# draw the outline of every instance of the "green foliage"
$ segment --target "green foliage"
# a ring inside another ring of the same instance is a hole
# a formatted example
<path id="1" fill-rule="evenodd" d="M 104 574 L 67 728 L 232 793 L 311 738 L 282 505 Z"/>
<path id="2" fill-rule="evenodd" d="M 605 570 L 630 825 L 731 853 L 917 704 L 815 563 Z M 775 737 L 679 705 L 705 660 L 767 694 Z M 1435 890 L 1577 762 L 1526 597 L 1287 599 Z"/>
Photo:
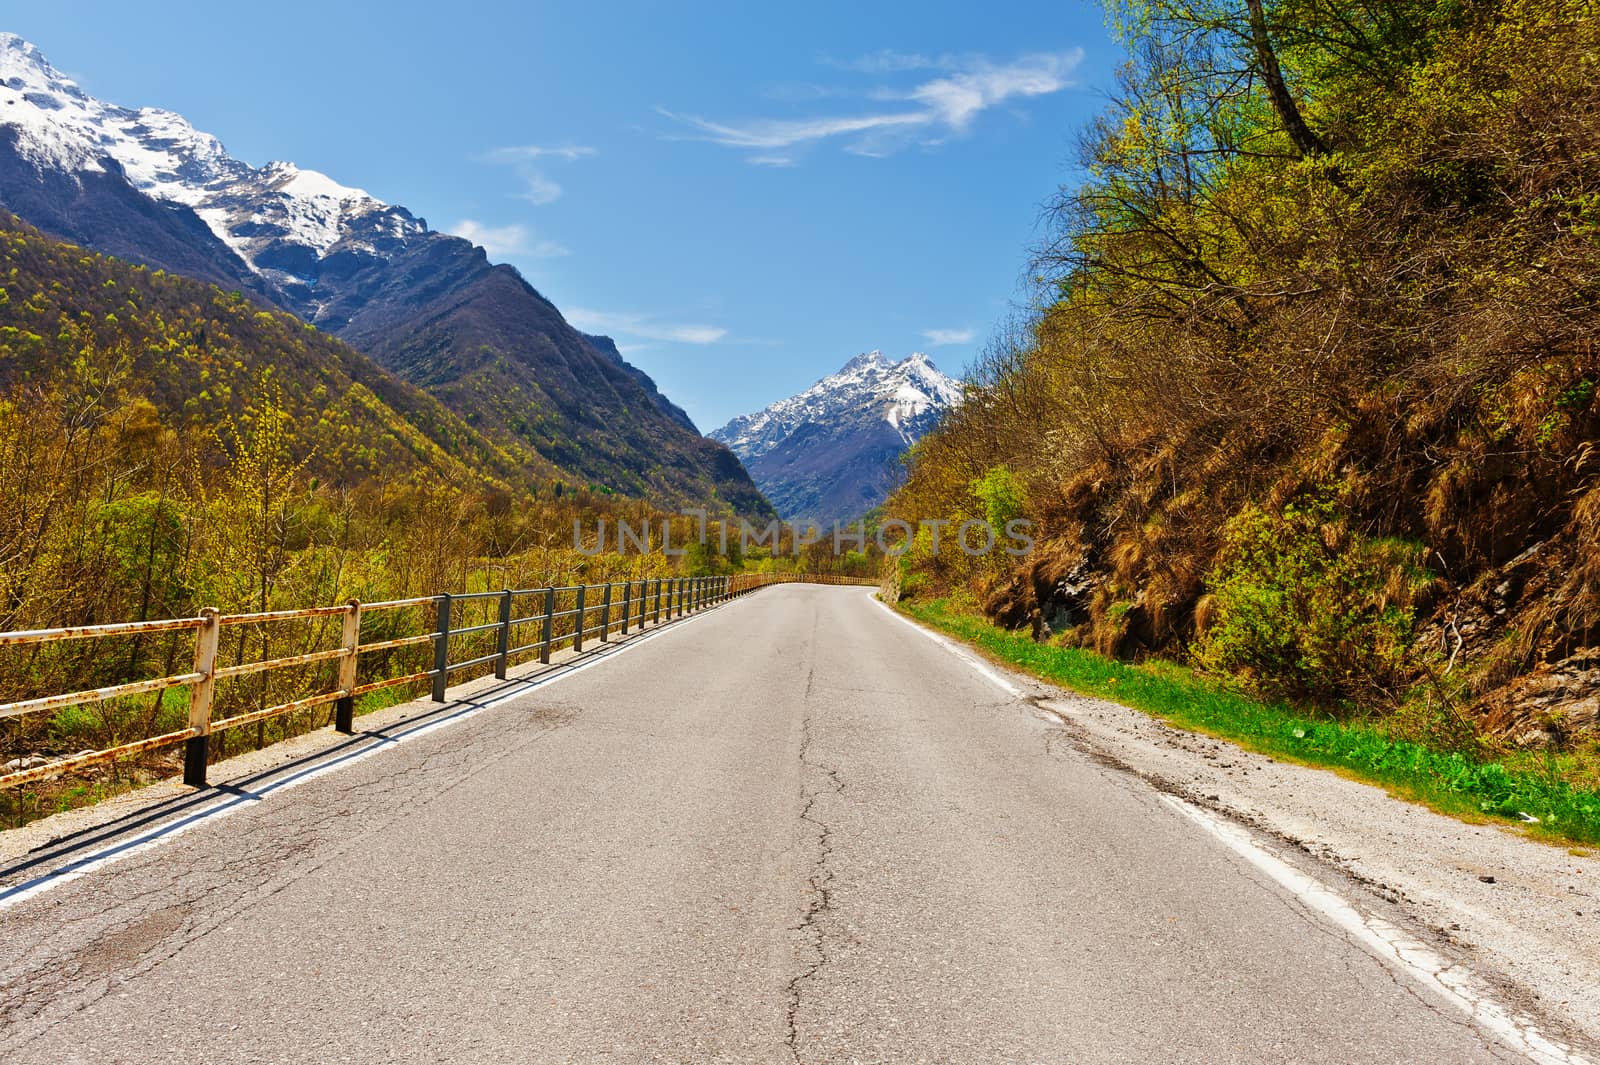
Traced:
<path id="1" fill-rule="evenodd" d="M 995 531 L 997 537 L 1001 536 L 1007 523 L 1023 516 L 1026 497 L 1024 487 L 1015 473 L 1006 465 L 997 465 L 987 470 L 983 475 L 972 482 L 972 492 L 982 506 L 982 516 Z"/>
<path id="2" fill-rule="evenodd" d="M 1433 578 L 1418 565 L 1419 547 L 1399 542 L 1375 542 L 1350 534 L 1332 502 L 1288 505 L 1278 514 L 1250 505 L 1227 525 L 1218 561 L 1208 580 L 1217 617 L 1197 644 L 1193 655 L 1200 666 L 1217 674 L 1237 676 L 1268 694 L 1311 699 L 1326 703 L 1398 690 L 1406 682 L 1414 621 L 1413 602 Z"/>

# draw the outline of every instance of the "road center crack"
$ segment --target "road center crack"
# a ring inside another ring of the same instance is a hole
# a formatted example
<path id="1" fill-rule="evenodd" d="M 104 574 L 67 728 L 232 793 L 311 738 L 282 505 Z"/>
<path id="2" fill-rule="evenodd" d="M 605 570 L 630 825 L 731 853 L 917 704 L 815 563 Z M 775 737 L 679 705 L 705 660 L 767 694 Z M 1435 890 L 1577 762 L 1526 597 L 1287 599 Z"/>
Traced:
<path id="1" fill-rule="evenodd" d="M 807 878 L 807 905 L 802 919 L 795 929 L 804 939 L 811 960 L 789 982 L 786 989 L 787 999 L 785 1045 L 794 1061 L 800 1061 L 797 1017 L 805 987 L 816 979 L 829 960 L 826 935 L 821 923 L 832 908 L 834 874 L 829 864 L 832 853 L 833 830 L 817 809 L 818 799 L 829 794 L 842 795 L 845 786 L 837 771 L 815 759 L 813 749 L 812 716 L 809 712 L 802 722 L 801 739 L 798 755 L 801 766 L 802 806 L 799 819 L 814 831 L 816 853 Z"/>

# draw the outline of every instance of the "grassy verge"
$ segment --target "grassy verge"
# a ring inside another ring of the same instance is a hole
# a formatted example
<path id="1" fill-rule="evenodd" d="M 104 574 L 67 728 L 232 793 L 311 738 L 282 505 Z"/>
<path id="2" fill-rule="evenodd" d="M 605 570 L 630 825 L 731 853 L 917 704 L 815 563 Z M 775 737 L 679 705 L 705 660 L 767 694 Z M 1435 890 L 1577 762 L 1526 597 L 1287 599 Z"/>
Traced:
<path id="1" fill-rule="evenodd" d="M 1066 689 L 1123 703 L 1178 726 L 1219 737 L 1275 758 L 1336 770 L 1354 778 L 1381 785 L 1399 797 L 1424 803 L 1440 811 L 1473 819 L 1497 818 L 1523 824 L 1522 814 L 1540 819 L 1527 827 L 1535 833 L 1577 843 L 1600 844 L 1600 792 L 1572 786 L 1552 771 L 1522 768 L 1499 761 L 1481 761 L 1396 738 L 1373 726 L 1312 717 L 1288 705 L 1260 702 L 1172 663 L 1127 664 L 1088 651 L 1034 642 L 1028 634 L 1005 631 L 945 600 L 901 604 L 901 609 L 915 619 L 971 643 L 993 657 Z"/>

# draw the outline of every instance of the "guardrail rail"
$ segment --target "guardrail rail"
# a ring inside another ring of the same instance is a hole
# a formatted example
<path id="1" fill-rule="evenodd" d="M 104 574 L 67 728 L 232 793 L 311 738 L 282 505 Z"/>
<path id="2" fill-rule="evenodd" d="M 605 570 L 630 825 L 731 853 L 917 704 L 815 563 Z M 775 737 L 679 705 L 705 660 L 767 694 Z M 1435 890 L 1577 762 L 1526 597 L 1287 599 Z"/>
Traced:
<path id="1" fill-rule="evenodd" d="M 547 665 L 554 651 L 568 647 L 579 654 L 590 637 L 607 644 L 613 636 L 660 625 L 764 587 L 785 583 L 876 585 L 876 580 L 828 575 L 768 573 L 650 579 L 600 584 L 443 594 L 390 601 L 228 615 L 206 607 L 197 617 L 0 633 L 0 648 L 188 630 L 194 631 L 192 669 L 182 673 L 0 703 L 0 720 L 185 686 L 189 689 L 187 727 L 0 774 L 0 788 L 14 787 L 123 757 L 184 743 L 184 783 L 205 787 L 212 734 L 305 709 L 333 703 L 332 727 L 352 734 L 356 698 L 385 688 L 429 681 L 433 701 L 445 702 L 451 675 L 491 664 L 495 678 L 505 679 L 509 668 L 534 656 Z M 334 686 L 316 694 L 213 719 L 217 681 L 334 661 L 338 663 Z M 339 646 L 282 657 L 217 664 L 224 628 L 330 619 L 341 619 Z M 432 668 L 360 681 L 362 656 L 432 645 Z M 415 609 L 432 620 L 432 630 L 398 637 L 385 632 L 363 644 L 363 623 L 368 618 Z M 486 606 L 493 620 L 465 624 L 470 610 Z M 453 643 L 471 656 L 452 661 Z"/>

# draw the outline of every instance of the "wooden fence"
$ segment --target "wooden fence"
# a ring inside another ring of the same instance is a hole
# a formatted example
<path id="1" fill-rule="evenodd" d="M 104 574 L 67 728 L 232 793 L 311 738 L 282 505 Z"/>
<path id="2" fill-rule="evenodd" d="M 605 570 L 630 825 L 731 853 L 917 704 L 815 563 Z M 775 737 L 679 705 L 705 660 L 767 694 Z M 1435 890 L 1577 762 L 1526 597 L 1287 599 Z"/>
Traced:
<path id="1" fill-rule="evenodd" d="M 876 585 L 876 580 L 805 574 L 738 574 L 730 576 L 660 579 L 602 584 L 439 595 L 374 603 L 356 602 L 307 609 L 224 615 L 210 607 L 189 618 L 0 633 L 0 648 L 191 630 L 195 633 L 192 669 L 185 673 L 0 703 L 0 720 L 179 687 L 188 687 L 188 727 L 1 773 L 0 788 L 14 787 L 115 759 L 184 743 L 184 783 L 204 787 L 213 733 L 332 703 L 333 725 L 339 732 L 352 733 L 355 700 L 365 694 L 400 685 L 430 682 L 432 700 L 444 702 L 452 674 L 492 665 L 494 676 L 505 679 L 508 667 L 537 655 L 540 663 L 549 663 L 552 652 L 565 648 L 582 653 L 586 640 L 609 641 L 613 635 L 658 625 L 772 584 L 789 583 Z M 340 645 L 291 656 L 218 665 L 222 629 L 340 617 Z M 323 663 L 338 663 L 333 686 L 316 694 L 215 719 L 212 714 L 217 681 Z M 385 666 L 397 661 L 392 652 L 432 646 L 431 667 L 361 680 L 363 660 Z M 392 624 L 373 624 L 386 615 L 404 615 L 429 624 L 428 631 L 394 637 Z M 475 607 L 489 620 L 467 624 Z M 375 639 L 362 643 L 364 624 Z"/>

